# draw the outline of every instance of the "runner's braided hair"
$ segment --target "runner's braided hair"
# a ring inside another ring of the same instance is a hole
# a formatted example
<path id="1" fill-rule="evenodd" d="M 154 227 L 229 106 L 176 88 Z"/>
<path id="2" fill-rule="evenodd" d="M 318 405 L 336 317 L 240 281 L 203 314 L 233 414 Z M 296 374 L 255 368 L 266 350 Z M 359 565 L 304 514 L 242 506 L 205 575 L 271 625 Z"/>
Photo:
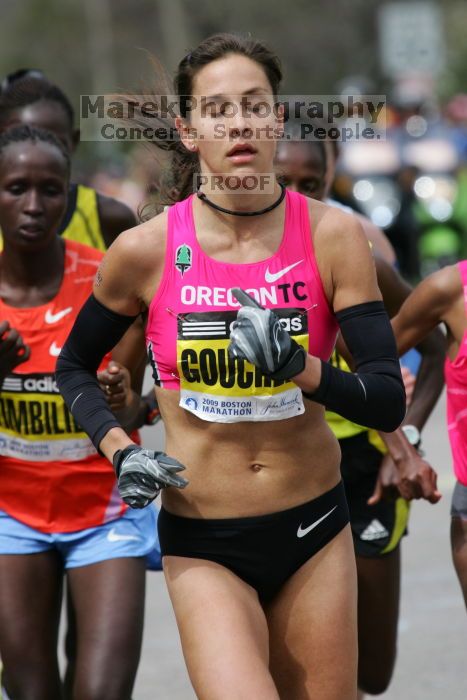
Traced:
<path id="1" fill-rule="evenodd" d="M 50 132 L 39 128 L 27 125 L 18 125 L 10 128 L 0 133 L 0 156 L 8 146 L 18 143 L 28 142 L 36 143 L 40 142 L 52 145 L 57 149 L 65 160 L 68 172 L 70 171 L 71 165 L 70 155 L 67 150 L 58 138 Z"/>

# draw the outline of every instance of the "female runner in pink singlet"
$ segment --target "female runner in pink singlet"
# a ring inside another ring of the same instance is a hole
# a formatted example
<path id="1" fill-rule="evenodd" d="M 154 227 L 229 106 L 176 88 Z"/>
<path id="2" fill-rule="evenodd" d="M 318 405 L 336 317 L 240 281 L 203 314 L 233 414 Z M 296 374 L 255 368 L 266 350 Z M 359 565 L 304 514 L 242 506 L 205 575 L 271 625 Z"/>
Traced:
<path id="1" fill-rule="evenodd" d="M 396 429 L 405 414 L 405 397 L 393 335 L 376 285 L 374 267 L 366 239 L 356 218 L 284 188 L 271 176 L 269 189 L 250 191 L 241 178 L 272 174 L 276 141 L 282 133 L 282 109 L 276 106 L 281 74 L 278 58 L 259 42 L 223 33 L 207 39 L 180 62 L 175 84 L 181 111 L 175 123 L 181 138 L 158 144 L 173 151 L 171 182 L 177 203 L 162 214 L 120 236 L 105 255 L 92 295 L 84 306 L 57 363 L 57 382 L 71 412 L 116 469 L 121 496 L 133 507 L 144 507 L 163 489 L 159 529 L 165 576 L 178 624 L 186 663 L 196 694 L 204 700 L 233 698 L 355 700 L 357 688 L 356 575 L 348 512 L 339 471 L 340 449 L 324 419 L 324 405 L 360 423 L 388 431 Z M 166 426 L 166 452 L 153 452 L 134 445 L 112 415 L 93 377 L 101 355 L 115 343 L 136 316 L 149 309 L 146 336 L 160 410 Z M 342 372 L 328 363 L 339 328 L 354 358 L 357 373 Z M 240 177 L 242 188 L 228 191 L 230 176 Z M 193 182 L 196 173 L 203 175 L 200 191 Z"/>
<path id="2" fill-rule="evenodd" d="M 466 422 L 467 408 L 467 260 L 454 264 L 434 273 L 421 282 L 404 303 L 398 314 L 392 321 L 400 353 L 414 346 L 434 328 L 440 323 L 444 323 L 447 329 L 447 355 L 444 368 L 447 393 L 447 426 L 453 461 L 454 470 L 457 481 L 454 489 L 451 508 L 451 542 L 453 561 L 467 607 L 467 426 Z"/>

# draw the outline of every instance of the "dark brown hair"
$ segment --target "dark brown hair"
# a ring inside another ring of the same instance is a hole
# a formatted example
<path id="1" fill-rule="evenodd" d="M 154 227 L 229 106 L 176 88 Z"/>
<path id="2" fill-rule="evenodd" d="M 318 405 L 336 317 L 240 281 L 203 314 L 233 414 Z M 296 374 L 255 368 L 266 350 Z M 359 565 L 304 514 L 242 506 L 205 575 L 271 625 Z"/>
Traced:
<path id="1" fill-rule="evenodd" d="M 262 43 L 250 37 L 227 33 L 218 33 L 206 39 L 180 61 L 174 80 L 175 95 L 180 98 L 180 116 L 186 119 L 188 114 L 187 105 L 192 95 L 194 79 L 201 69 L 212 62 L 232 54 L 239 54 L 251 59 L 262 67 L 270 84 L 273 95 L 277 96 L 282 78 L 282 72 L 279 58 Z M 166 132 L 173 136 L 162 140 L 153 140 L 151 143 L 160 149 L 170 152 L 170 162 L 166 165 L 158 183 L 159 203 L 169 204 L 183 199 L 193 192 L 193 177 L 199 170 L 199 161 L 196 153 L 192 153 L 185 148 L 176 132 L 174 124 L 168 119 L 163 119 Z M 165 87 L 167 82 L 157 69 L 159 82 Z M 158 90 L 152 90 L 153 94 L 160 95 L 161 85 L 157 85 Z M 140 115 L 139 123 L 146 122 L 144 115 Z M 158 64 L 154 62 L 156 69 Z"/>

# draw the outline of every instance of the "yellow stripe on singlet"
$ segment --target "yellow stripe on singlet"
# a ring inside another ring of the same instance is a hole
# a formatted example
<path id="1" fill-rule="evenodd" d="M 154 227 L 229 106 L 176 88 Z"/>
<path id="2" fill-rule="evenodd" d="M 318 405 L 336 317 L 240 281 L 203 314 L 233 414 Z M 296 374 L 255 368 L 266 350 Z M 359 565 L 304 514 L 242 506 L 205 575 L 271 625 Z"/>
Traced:
<path id="1" fill-rule="evenodd" d="M 73 214 L 69 223 L 62 235 L 66 239 L 75 241 L 105 252 L 106 248 L 103 236 L 99 217 L 97 197 L 97 193 L 94 189 L 78 184 L 76 205 Z"/>

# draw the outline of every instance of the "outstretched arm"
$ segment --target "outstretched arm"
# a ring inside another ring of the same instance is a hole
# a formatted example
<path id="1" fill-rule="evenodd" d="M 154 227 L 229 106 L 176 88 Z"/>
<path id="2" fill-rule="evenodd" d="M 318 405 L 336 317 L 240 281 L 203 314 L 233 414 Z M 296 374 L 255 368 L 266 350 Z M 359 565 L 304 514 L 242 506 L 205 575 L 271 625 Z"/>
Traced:
<path id="1" fill-rule="evenodd" d="M 105 354 L 114 348 L 135 321 L 142 307 L 142 302 L 127 270 L 136 268 L 138 262 L 135 258 L 134 242 L 124 233 L 105 256 L 99 268 L 91 297 L 86 302 L 78 315 L 73 328 L 64 346 L 57 362 L 56 375 L 59 388 L 75 418 L 88 434 L 96 447 L 110 459 L 116 450 L 129 445 L 131 441 L 114 416 L 98 383 L 96 372 Z"/>
<path id="2" fill-rule="evenodd" d="M 445 341 L 437 326 L 442 321 L 448 321 L 457 301 L 463 308 L 462 288 L 459 273 L 455 265 L 435 273 L 423 281 L 405 300 L 399 312 L 392 321 L 400 354 L 414 346 L 422 353 L 422 360 L 415 387 L 413 400 L 404 422 L 415 426 L 421 430 L 437 400 L 443 384 L 443 361 Z M 383 436 L 392 456 L 399 467 L 397 487 L 404 497 L 426 498 L 433 503 L 437 502 L 441 496 L 436 487 L 436 475 L 425 460 L 415 454 L 415 451 L 398 432 Z M 384 479 L 380 479 L 375 492 L 370 502 L 375 503 L 383 496 Z"/>
<path id="3" fill-rule="evenodd" d="M 159 263 L 145 243 L 133 230 L 122 235 L 107 253 L 97 275 L 93 294 L 82 308 L 58 360 L 56 372 L 58 386 L 73 416 L 89 435 L 95 445 L 113 464 L 117 473 L 119 490 L 123 499 L 132 507 L 144 507 L 157 496 L 161 488 L 172 486 L 183 488 L 188 483 L 177 474 L 185 467 L 163 453 L 143 449 L 133 444 L 114 416 L 100 387 L 96 375 L 97 369 L 104 355 L 115 346 L 135 320 L 155 291 L 152 287 L 155 271 L 159 270 Z"/>
<path id="4" fill-rule="evenodd" d="M 389 452 L 384 461 L 379 475 L 378 482 L 370 503 L 376 503 L 384 494 L 385 490 L 396 488 L 403 497 L 409 500 L 413 498 L 424 498 L 433 503 L 437 502 L 441 497 L 436 487 L 437 475 L 431 466 L 408 441 L 402 429 L 389 433 L 379 432 Z M 443 373 L 443 363 L 445 343 L 443 335 L 439 329 L 435 328 L 416 346 L 422 358 L 415 385 L 414 393 L 404 421 L 405 425 L 414 425 L 421 432 L 439 397 L 444 382 Z M 379 286 L 381 290 L 386 309 L 391 317 L 395 316 L 412 291 L 411 287 L 404 281 L 394 268 L 381 259 L 375 258 Z M 392 465 L 388 463 L 391 457 Z"/>
<path id="5" fill-rule="evenodd" d="M 432 274 L 419 284 L 404 303 L 399 312 L 392 320 L 392 324 L 396 339 L 399 354 L 401 355 L 411 348 L 416 346 L 435 328 L 443 321 L 449 326 L 450 315 L 456 303 L 462 301 L 463 288 L 457 266 L 449 266 Z"/>
<path id="6" fill-rule="evenodd" d="M 324 252 L 320 256 L 321 269 L 330 271 L 332 287 L 327 286 L 332 295 L 331 302 L 344 340 L 353 359 L 355 373 L 344 372 L 325 362 L 321 362 L 321 374 L 318 386 L 313 384 L 311 375 L 295 378 L 296 383 L 302 387 L 306 396 L 357 423 L 382 430 L 391 431 L 398 427 L 405 414 L 405 394 L 393 336 L 377 283 L 374 264 L 367 240 L 357 219 L 338 212 L 338 217 L 324 227 L 326 216 L 323 220 L 321 236 L 317 230 L 315 250 Z"/>
<path id="7" fill-rule="evenodd" d="M 370 505 L 376 503 L 388 492 L 393 492 L 395 488 L 403 497 L 409 500 L 423 497 L 433 503 L 439 501 L 440 495 L 436 488 L 436 473 L 409 442 L 402 429 L 388 433 L 381 431 L 379 433 L 388 450 L 388 454 L 383 461 L 374 493 L 369 500 Z M 422 361 L 417 378 L 417 393 L 404 419 L 404 424 L 413 424 L 421 431 L 425 421 L 436 403 L 443 384 L 443 368 L 444 339 L 440 330 L 436 329 L 416 347 L 422 354 Z M 395 316 L 412 289 L 388 262 L 376 254 L 375 261 L 378 285 L 382 294 L 385 307 L 390 317 Z M 344 343 L 339 337 L 339 352 L 352 365 L 352 360 Z"/>
<path id="8" fill-rule="evenodd" d="M 415 346 L 421 355 L 421 362 L 417 377 L 413 396 L 404 423 L 411 423 L 421 430 L 432 411 L 439 397 L 444 383 L 443 370 L 443 362 L 445 351 L 445 340 L 441 331 L 435 327 Z M 379 256 L 375 256 L 375 262 L 378 286 L 382 294 L 384 305 L 391 320 L 397 315 L 403 304 L 413 291 L 412 288 L 388 262 Z M 346 348 L 344 347 L 343 351 L 345 356 Z"/>

